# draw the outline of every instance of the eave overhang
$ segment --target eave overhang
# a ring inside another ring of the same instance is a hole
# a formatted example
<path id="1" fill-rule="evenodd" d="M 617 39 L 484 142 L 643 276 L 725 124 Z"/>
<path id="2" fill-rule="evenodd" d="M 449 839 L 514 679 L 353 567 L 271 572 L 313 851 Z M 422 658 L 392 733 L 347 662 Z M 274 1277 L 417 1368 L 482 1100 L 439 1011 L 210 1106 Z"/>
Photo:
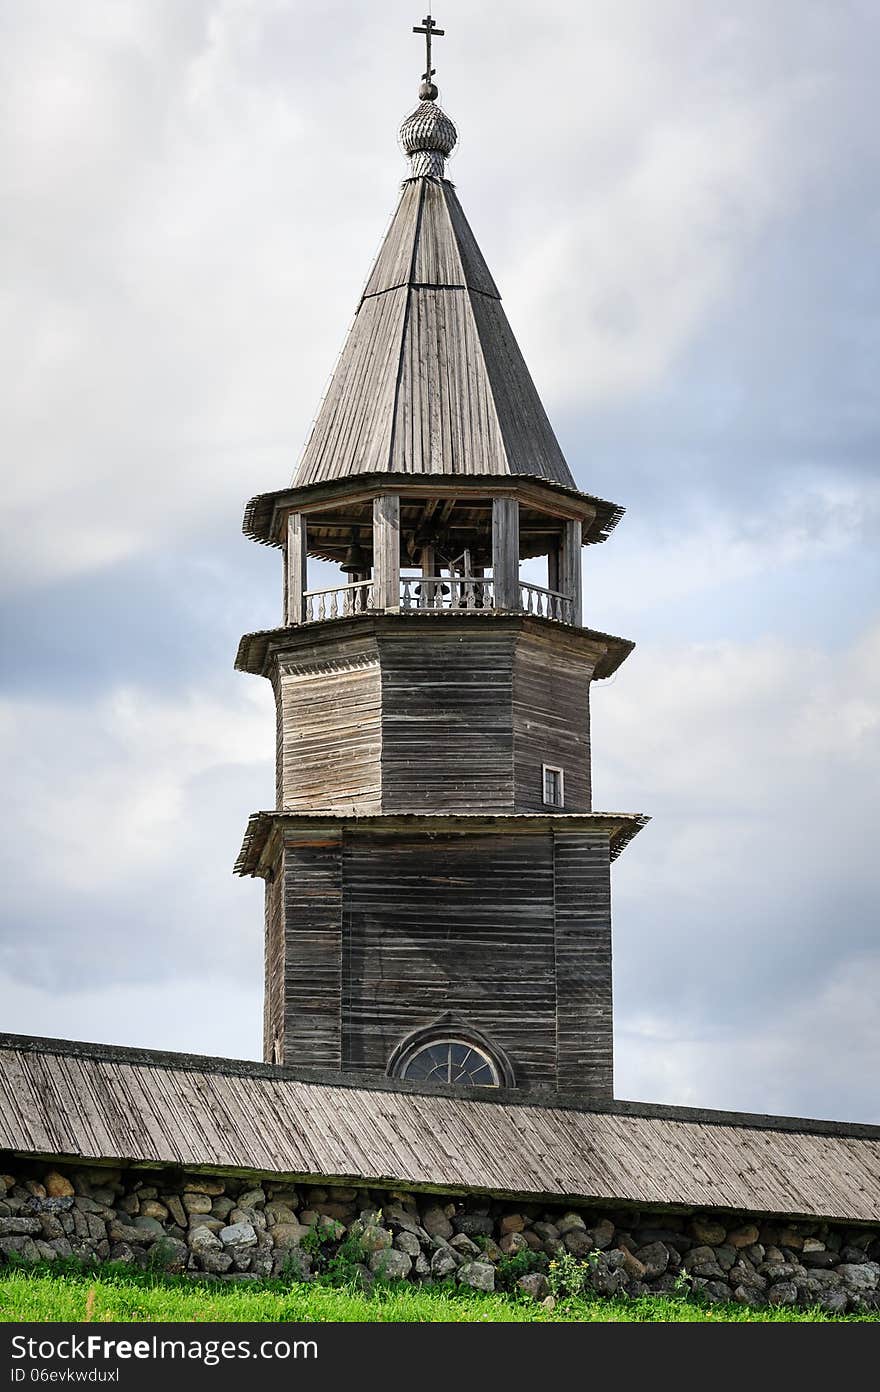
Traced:
<path id="1" fill-rule="evenodd" d="M 495 814 L 473 813 L 396 813 L 363 815 L 334 813 L 302 813 L 262 811 L 251 814 L 234 868 L 236 875 L 269 878 L 273 874 L 277 838 L 289 833 L 300 835 L 339 833 L 344 829 L 394 834 L 402 830 L 417 831 L 427 837 L 455 833 L 466 834 L 531 835 L 537 833 L 591 831 L 608 832 L 611 860 L 615 859 L 650 819 L 645 813 L 503 813 Z"/>
<path id="2" fill-rule="evenodd" d="M 596 656 L 593 680 L 605 680 L 613 675 L 635 647 L 634 641 L 601 632 L 515 611 L 501 610 L 481 611 L 427 610 L 412 609 L 393 612 L 375 612 L 244 634 L 240 640 L 234 666 L 236 670 L 271 678 L 273 657 L 280 652 L 289 653 L 301 645 L 312 647 L 323 642 L 333 643 L 342 635 L 392 631 L 402 624 L 439 625 L 443 627 L 501 625 L 514 626 L 528 632 L 557 634 L 561 640 Z"/>
<path id="3" fill-rule="evenodd" d="M 347 476 L 302 487 L 292 487 L 254 496 L 246 506 L 242 530 L 247 537 L 261 544 L 280 547 L 283 543 L 285 521 L 288 513 L 316 511 L 335 502 L 368 501 L 381 494 L 394 493 L 410 497 L 441 498 L 477 496 L 494 497 L 515 497 L 562 518 L 581 519 L 584 546 L 606 541 L 626 511 L 623 507 L 609 501 L 536 476 L 462 475 L 397 473 L 378 471 Z"/>

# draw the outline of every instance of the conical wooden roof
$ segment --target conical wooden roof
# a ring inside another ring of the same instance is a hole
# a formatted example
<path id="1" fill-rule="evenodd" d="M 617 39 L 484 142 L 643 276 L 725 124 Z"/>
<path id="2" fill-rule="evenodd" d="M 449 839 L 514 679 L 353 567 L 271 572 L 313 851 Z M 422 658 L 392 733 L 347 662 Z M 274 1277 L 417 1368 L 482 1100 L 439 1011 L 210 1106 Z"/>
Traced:
<path id="1" fill-rule="evenodd" d="M 440 177 L 415 177 L 404 183 L 400 201 L 370 276 L 351 329 L 293 481 L 298 486 L 373 472 L 456 475 L 524 475 L 576 486 L 500 303 L 500 296 L 468 224 L 452 184 Z"/>

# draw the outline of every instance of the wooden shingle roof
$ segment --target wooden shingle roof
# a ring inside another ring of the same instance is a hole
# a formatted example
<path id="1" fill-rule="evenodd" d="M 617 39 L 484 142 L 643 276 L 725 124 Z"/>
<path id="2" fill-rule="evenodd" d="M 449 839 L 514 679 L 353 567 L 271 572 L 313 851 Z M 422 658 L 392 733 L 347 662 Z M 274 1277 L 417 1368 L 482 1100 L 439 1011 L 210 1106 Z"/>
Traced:
<path id="1" fill-rule="evenodd" d="M 293 481 L 299 487 L 364 473 L 531 476 L 573 488 L 575 484 L 501 305 L 500 296 L 468 224 L 452 184 L 443 179 L 421 177 L 407 181 Z"/>
<path id="2" fill-rule="evenodd" d="M 443 1192 L 475 1191 L 519 1198 L 710 1209 L 880 1224 L 880 1127 L 696 1111 L 619 1102 L 592 1106 L 507 1092 L 482 1096 L 397 1082 L 369 1082 L 335 1074 L 323 1080 L 267 1065 L 6 1035 L 0 1037 L 0 1149 L 48 1159 L 207 1169 Z"/>

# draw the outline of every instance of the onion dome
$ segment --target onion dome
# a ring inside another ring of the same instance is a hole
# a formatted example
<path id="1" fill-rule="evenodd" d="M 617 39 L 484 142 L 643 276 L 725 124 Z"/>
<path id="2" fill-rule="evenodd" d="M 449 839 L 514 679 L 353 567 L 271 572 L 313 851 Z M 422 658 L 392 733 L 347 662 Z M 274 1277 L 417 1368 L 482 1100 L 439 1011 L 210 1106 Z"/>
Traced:
<path id="1" fill-rule="evenodd" d="M 444 178 L 445 160 L 452 152 L 459 138 L 454 123 L 436 102 L 437 88 L 431 83 L 424 82 L 420 90 L 420 101 L 418 107 L 406 118 L 400 129 L 400 138 L 404 151 L 410 158 L 412 178 L 425 177 Z"/>

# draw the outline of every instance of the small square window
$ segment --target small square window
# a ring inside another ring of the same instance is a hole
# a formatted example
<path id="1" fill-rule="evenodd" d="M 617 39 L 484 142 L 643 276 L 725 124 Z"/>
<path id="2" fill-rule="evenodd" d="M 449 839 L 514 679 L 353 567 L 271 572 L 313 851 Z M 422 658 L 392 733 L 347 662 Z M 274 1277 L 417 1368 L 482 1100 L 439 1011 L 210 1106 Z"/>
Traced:
<path id="1" fill-rule="evenodd" d="M 560 808 L 564 807 L 564 771 L 560 768 L 543 764 L 542 768 L 543 788 L 543 801 L 545 805 Z"/>

